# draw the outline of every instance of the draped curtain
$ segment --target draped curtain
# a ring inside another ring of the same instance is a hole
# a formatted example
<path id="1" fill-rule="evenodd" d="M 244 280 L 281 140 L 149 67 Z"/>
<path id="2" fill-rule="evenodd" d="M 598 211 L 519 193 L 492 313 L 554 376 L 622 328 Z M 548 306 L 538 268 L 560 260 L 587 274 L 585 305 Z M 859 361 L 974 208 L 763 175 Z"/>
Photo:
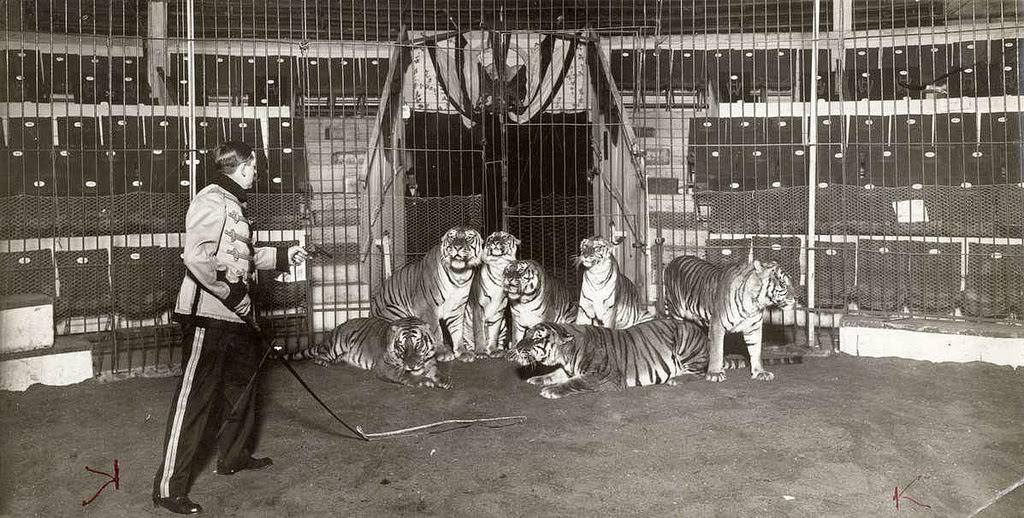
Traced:
<path id="1" fill-rule="evenodd" d="M 419 111 L 436 111 L 459 114 L 467 126 L 477 124 L 485 110 L 499 109 L 502 103 L 498 96 L 504 92 L 506 116 L 514 123 L 526 123 L 542 112 L 578 112 L 588 109 L 588 91 L 587 49 L 577 38 L 552 35 L 474 31 L 436 40 L 428 40 L 412 50 L 412 63 L 408 71 L 405 96 L 413 109 Z"/>

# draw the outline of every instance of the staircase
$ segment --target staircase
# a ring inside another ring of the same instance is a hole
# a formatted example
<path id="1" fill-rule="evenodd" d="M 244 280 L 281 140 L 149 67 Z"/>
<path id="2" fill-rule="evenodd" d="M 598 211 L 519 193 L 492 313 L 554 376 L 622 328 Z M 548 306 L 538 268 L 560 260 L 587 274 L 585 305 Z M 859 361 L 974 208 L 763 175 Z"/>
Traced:
<path id="1" fill-rule="evenodd" d="M 359 231 L 360 218 L 367 218 L 363 208 L 366 202 L 357 192 L 359 176 L 365 166 L 367 147 L 375 121 L 374 117 L 345 117 L 341 118 L 305 118 L 305 141 L 309 174 L 308 181 L 312 194 L 310 208 L 313 212 L 307 231 L 308 241 L 323 247 L 332 257 L 319 256 L 311 260 L 307 272 L 312 287 L 311 314 L 315 333 L 327 332 L 349 319 L 368 315 L 370 292 L 368 262 L 364 262 L 360 247 L 366 241 Z"/>
<path id="2" fill-rule="evenodd" d="M 41 295 L 15 295 L 0 298 L 0 390 L 24 391 L 33 384 L 40 383 L 48 385 L 66 385 L 81 382 L 94 376 L 90 342 L 78 336 L 64 336 L 54 339 L 53 301 L 50 297 Z"/>

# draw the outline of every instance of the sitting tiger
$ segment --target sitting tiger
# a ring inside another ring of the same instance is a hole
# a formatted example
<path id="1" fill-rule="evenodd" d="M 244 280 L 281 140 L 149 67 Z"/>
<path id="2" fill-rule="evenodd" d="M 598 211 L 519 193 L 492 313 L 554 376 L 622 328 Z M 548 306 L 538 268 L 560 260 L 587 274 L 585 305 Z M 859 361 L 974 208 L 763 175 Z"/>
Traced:
<path id="1" fill-rule="evenodd" d="M 503 272 L 504 287 L 508 297 L 512 323 L 512 344 L 519 343 L 528 328 L 542 322 L 571 323 L 575 321 L 578 308 L 574 299 L 556 279 L 549 278 L 541 265 L 533 260 L 516 260 L 509 264 Z"/>
<path id="2" fill-rule="evenodd" d="M 478 231 L 465 227 L 455 227 L 446 232 L 439 245 L 435 246 L 418 262 L 405 265 L 386 280 L 371 300 L 371 315 L 394 321 L 406 317 L 419 317 L 432 326 L 431 333 L 445 341 L 443 347 L 439 347 L 438 361 L 450 361 L 457 357 L 463 361 L 472 361 L 472 334 L 467 341 L 463 332 L 471 332 L 466 327 L 465 319 L 470 290 L 476 267 L 481 263 L 482 239 Z"/>
<path id="3" fill-rule="evenodd" d="M 483 245 L 482 266 L 473 281 L 468 308 L 467 322 L 471 322 L 472 337 L 476 345 L 476 353 L 494 357 L 501 357 L 508 346 L 508 328 L 506 312 L 508 302 L 503 281 L 504 269 L 515 260 L 520 240 L 511 234 L 503 231 L 496 231 L 487 237 Z M 470 333 L 465 333 L 468 340 Z"/>
<path id="4" fill-rule="evenodd" d="M 595 325 L 618 329 L 628 328 L 638 323 L 651 320 L 655 317 L 642 305 L 638 291 L 634 283 L 619 271 L 617 261 L 612 252 L 612 246 L 621 243 L 621 239 L 615 244 L 600 236 L 583 239 L 580 244 L 580 253 L 574 261 L 585 268 L 579 301 L 579 311 L 575 322 L 579 325 Z"/>
<path id="5" fill-rule="evenodd" d="M 765 371 L 761 359 L 763 310 L 770 305 L 789 306 L 795 302 L 789 277 L 782 271 L 777 262 L 753 262 L 719 266 L 693 256 L 680 256 L 671 261 L 665 271 L 666 311 L 671 318 L 696 321 L 707 328 L 710 342 L 710 365 L 705 379 L 719 383 L 727 378 L 724 373 L 724 337 L 726 333 L 742 332 L 750 356 L 751 378 L 767 382 L 775 378 L 771 372 Z"/>
<path id="6" fill-rule="evenodd" d="M 708 364 L 708 341 L 703 329 L 694 323 L 668 319 L 658 319 L 641 323 L 627 329 L 617 330 L 598 326 L 542 323 L 530 328 L 525 338 L 517 343 L 509 358 L 519 365 L 541 364 L 561 367 L 550 373 L 529 378 L 528 383 L 544 385 L 540 395 L 547 398 L 558 398 L 579 392 L 608 391 L 640 386 L 659 384 L 676 385 L 681 376 L 704 374 Z"/>
<path id="7" fill-rule="evenodd" d="M 312 359 L 315 363 L 325 366 L 332 364 L 343 363 L 373 372 L 382 379 L 404 385 L 442 388 L 447 389 L 451 387 L 451 383 L 440 375 L 435 358 L 435 347 L 436 339 L 427 323 L 416 317 L 405 318 L 390 322 L 375 316 L 350 320 L 334 328 L 326 342 L 304 350 L 289 354 L 286 358 L 295 360 Z"/>

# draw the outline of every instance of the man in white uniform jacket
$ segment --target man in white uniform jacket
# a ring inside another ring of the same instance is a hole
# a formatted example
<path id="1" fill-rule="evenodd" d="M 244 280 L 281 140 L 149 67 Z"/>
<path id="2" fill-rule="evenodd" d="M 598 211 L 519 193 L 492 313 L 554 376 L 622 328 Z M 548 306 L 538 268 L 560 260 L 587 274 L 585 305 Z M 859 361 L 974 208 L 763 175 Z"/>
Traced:
<path id="1" fill-rule="evenodd" d="M 154 504 L 180 514 L 196 514 L 203 509 L 188 498 L 188 491 L 196 453 L 212 409 L 220 398 L 219 405 L 226 414 L 243 392 L 263 353 L 246 321 L 252 318 L 252 302 L 249 295 L 249 285 L 258 269 L 288 270 L 306 259 L 306 252 L 300 247 L 256 247 L 246 210 L 247 192 L 253 185 L 257 175 L 255 153 L 249 145 L 239 142 L 227 142 L 216 149 L 214 156 L 219 174 L 191 200 L 186 219 L 186 231 L 183 257 L 187 271 L 178 296 L 174 317 L 183 327 L 183 378 L 171 404 L 162 462 L 155 476 L 153 496 Z M 223 431 L 218 439 L 217 474 L 230 475 L 242 470 L 267 468 L 273 463 L 270 458 L 252 458 L 253 439 L 256 429 L 256 392 L 255 383 L 235 413 L 224 417 Z"/>

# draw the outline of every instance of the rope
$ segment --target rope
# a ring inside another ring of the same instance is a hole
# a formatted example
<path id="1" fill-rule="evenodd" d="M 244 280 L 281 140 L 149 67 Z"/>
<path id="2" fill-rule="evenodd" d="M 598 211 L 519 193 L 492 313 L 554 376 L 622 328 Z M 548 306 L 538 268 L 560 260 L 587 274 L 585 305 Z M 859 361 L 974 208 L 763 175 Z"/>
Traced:
<path id="1" fill-rule="evenodd" d="M 364 439 L 369 441 L 390 438 L 400 437 L 414 434 L 445 425 L 458 425 L 451 428 L 430 433 L 441 433 L 471 426 L 477 424 L 484 424 L 491 428 L 498 428 L 520 424 L 526 421 L 526 416 L 505 416 L 501 417 L 472 419 L 454 419 L 444 420 L 428 424 L 384 432 L 368 433 L 364 432 L 361 426 L 356 426 L 356 430 Z"/>

